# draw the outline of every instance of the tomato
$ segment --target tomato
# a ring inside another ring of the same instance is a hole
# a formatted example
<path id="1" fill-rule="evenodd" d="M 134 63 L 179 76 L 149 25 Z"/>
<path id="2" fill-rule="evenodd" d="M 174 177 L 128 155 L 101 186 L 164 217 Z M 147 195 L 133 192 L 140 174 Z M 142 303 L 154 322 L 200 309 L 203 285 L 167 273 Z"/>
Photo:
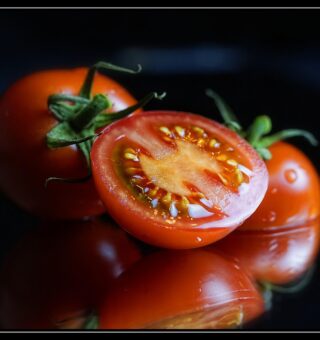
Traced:
<path id="1" fill-rule="evenodd" d="M 47 105 L 48 97 L 53 94 L 60 93 L 77 95 L 79 92 L 88 70 L 83 68 L 68 70 L 51 70 L 34 73 L 19 80 L 8 89 L 0 100 L 0 188 L 6 195 L 23 209 L 35 215 L 52 218 L 71 219 L 77 219 L 87 216 L 99 215 L 105 210 L 95 188 L 92 180 L 82 183 L 73 184 L 60 182 L 51 182 L 45 189 L 45 182 L 47 178 L 53 176 L 67 178 L 77 178 L 86 176 L 88 172 L 85 159 L 79 150 L 73 145 L 55 149 L 49 149 L 46 144 L 46 135 L 57 124 L 57 120 L 48 109 Z M 113 105 L 110 111 L 117 111 L 132 105 L 136 103 L 135 99 L 118 83 L 107 77 L 97 74 L 93 84 L 93 94 L 101 93 L 107 94 Z"/>
<path id="2" fill-rule="evenodd" d="M 317 171 L 311 162 L 304 153 L 292 145 L 284 142 L 277 142 L 270 147 L 272 158 L 266 161 L 266 165 L 269 173 L 269 184 L 267 192 L 261 204 L 252 216 L 248 218 L 240 228 L 246 230 L 271 228 L 276 229 L 283 227 L 293 226 L 303 224 L 307 221 L 315 218 L 319 215 L 320 203 L 319 177 Z"/>
<path id="3" fill-rule="evenodd" d="M 252 282 L 234 262 L 226 259 L 218 253 L 197 249 L 193 250 L 165 250 L 151 254 L 134 265 L 117 279 L 115 285 L 108 293 L 99 310 L 99 329 L 202 329 L 209 328 L 216 329 L 237 327 L 259 316 L 264 311 L 264 304 L 260 294 Z"/>
<path id="4" fill-rule="evenodd" d="M 239 261 L 242 266 L 258 281 L 276 284 L 287 284 L 299 278 L 313 263 L 319 251 L 319 220 L 316 219 L 295 227 L 283 228 L 276 230 L 253 230 L 243 231 L 237 230 L 226 238 L 217 243 L 214 249 L 219 249 L 225 254 L 231 256 Z"/>
<path id="5" fill-rule="evenodd" d="M 67 328 L 81 328 L 91 310 L 95 309 L 102 297 L 108 290 L 115 279 L 141 257 L 139 249 L 126 235 L 123 231 L 109 223 L 95 220 L 87 222 L 57 222 L 50 225 L 39 225 L 37 229 L 31 231 L 22 239 L 18 243 L 6 258 L 1 270 L 0 293 L 0 325 L 2 329 L 44 329 Z"/>
<path id="6" fill-rule="evenodd" d="M 211 120 L 191 113 L 164 111 L 146 111 L 138 115 L 131 116 L 108 126 L 95 142 L 91 153 L 93 174 L 98 191 L 110 215 L 127 231 L 143 241 L 158 246 L 172 248 L 191 248 L 203 246 L 224 237 L 251 215 L 259 205 L 267 189 L 268 177 L 265 165 L 254 149 L 234 132 Z"/>

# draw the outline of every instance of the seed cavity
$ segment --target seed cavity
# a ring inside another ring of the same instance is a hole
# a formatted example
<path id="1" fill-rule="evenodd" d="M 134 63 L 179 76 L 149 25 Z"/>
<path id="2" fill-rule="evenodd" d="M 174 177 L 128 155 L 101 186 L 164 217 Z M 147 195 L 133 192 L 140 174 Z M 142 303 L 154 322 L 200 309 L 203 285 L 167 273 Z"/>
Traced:
<path id="1" fill-rule="evenodd" d="M 191 218 L 196 218 L 210 216 L 215 213 L 218 216 L 222 216 L 223 212 L 221 207 L 215 205 L 201 192 L 195 187 L 186 185 L 187 189 L 178 191 L 167 189 L 176 187 L 170 182 L 169 185 L 166 181 L 160 186 L 156 179 L 158 175 L 157 171 L 152 172 L 148 175 L 146 159 L 150 159 L 139 148 L 125 147 L 123 153 L 123 158 L 130 162 L 124 162 L 125 167 L 124 173 L 128 178 L 130 185 L 138 191 L 138 197 L 147 201 L 153 209 L 154 214 L 170 220 L 181 219 L 181 216 L 187 216 Z M 203 168 L 205 174 L 219 180 L 224 186 L 228 186 L 232 191 L 237 190 L 241 193 L 242 187 L 247 183 L 252 173 L 251 170 L 242 165 L 236 155 L 231 156 L 230 152 L 235 150 L 233 148 L 208 135 L 204 128 L 197 126 L 184 127 L 177 125 L 173 126 L 164 126 L 158 127 L 163 140 L 175 145 L 179 156 L 192 161 L 200 165 L 200 169 Z M 168 181 L 172 179 L 170 168 L 173 164 L 167 160 L 167 164 L 164 166 L 165 172 L 159 175 L 162 180 L 168 177 Z M 195 154 L 197 146 L 201 154 Z M 204 151 L 207 151 L 207 157 L 202 157 Z M 185 166 L 186 170 L 189 164 L 188 160 Z M 210 166 L 216 163 L 216 167 Z M 182 181 L 179 185 L 184 185 Z M 147 162 L 153 162 L 151 159 Z M 190 183 L 194 181 L 191 179 Z"/>

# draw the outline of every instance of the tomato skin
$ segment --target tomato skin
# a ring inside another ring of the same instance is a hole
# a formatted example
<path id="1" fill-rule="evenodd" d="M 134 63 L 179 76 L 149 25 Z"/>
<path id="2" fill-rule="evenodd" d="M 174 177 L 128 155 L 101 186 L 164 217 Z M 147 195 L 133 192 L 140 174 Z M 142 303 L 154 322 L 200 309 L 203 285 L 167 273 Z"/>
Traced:
<path id="1" fill-rule="evenodd" d="M 247 219 L 240 228 L 242 230 L 249 230 L 285 227 L 298 225 L 315 218 L 319 216 L 320 202 L 319 178 L 317 171 L 309 159 L 298 149 L 292 145 L 284 142 L 278 142 L 270 147 L 270 151 L 273 159 L 266 161 L 269 177 L 269 184 L 267 192 L 262 202 L 254 214 Z"/>
<path id="2" fill-rule="evenodd" d="M 131 116 L 108 126 L 95 142 L 91 153 L 93 174 L 97 189 L 109 213 L 121 227 L 144 242 L 161 247 L 176 249 L 186 249 L 200 247 L 212 243 L 225 236 L 237 227 L 255 210 L 262 199 L 267 188 L 268 176 L 265 165 L 253 148 L 235 133 L 219 124 L 208 119 L 191 113 L 167 111 L 146 111 L 138 116 Z M 113 157 L 113 153 L 120 137 L 129 138 L 132 131 L 137 135 L 142 135 L 150 145 L 158 145 L 158 141 L 152 139 L 153 129 L 149 134 L 148 129 L 155 121 L 159 124 L 179 123 L 194 124 L 203 128 L 211 129 L 218 133 L 220 137 L 224 138 L 234 146 L 239 148 L 243 154 L 247 156 L 253 169 L 254 176 L 247 191 L 242 198 L 246 204 L 239 205 L 239 200 L 232 205 L 231 214 L 222 222 L 212 222 L 208 218 L 205 222 L 195 219 L 189 224 L 196 227 L 187 226 L 185 221 L 176 220 L 174 224 L 166 221 L 162 218 L 156 216 L 152 210 L 136 198 L 131 190 L 123 184 L 115 168 L 118 163 Z"/>
<path id="3" fill-rule="evenodd" d="M 91 309 L 96 307 L 102 297 L 108 290 L 115 279 L 141 257 L 140 251 L 122 230 L 109 223 L 95 220 L 87 222 L 63 222 L 41 225 L 23 238 L 8 255 L 2 267 L 0 289 L 0 325 L 2 329 L 52 329 L 63 327 L 81 326 L 82 320 Z M 64 324 L 58 325 L 58 321 L 75 318 Z"/>
<path id="4" fill-rule="evenodd" d="M 0 100 L 0 188 L 9 198 L 29 213 L 48 218 L 71 219 L 78 219 L 88 216 L 98 215 L 104 212 L 104 208 L 97 193 L 92 180 L 79 184 L 57 183 L 51 182 L 46 189 L 44 185 L 46 179 L 51 176 L 75 178 L 84 177 L 87 173 L 86 163 L 83 156 L 76 147 L 72 146 L 52 150 L 47 147 L 45 139 L 46 135 L 58 122 L 48 110 L 47 101 L 49 95 L 59 93 L 78 94 L 88 69 L 82 68 L 69 70 L 51 70 L 34 73 L 19 80 L 8 89 Z M 119 110 L 136 103 L 135 99 L 119 84 L 107 77 L 97 74 L 93 86 L 93 94 L 99 93 L 108 94 L 113 104 L 112 112 Z"/>
<path id="5" fill-rule="evenodd" d="M 242 231 L 238 230 L 216 244 L 214 250 L 217 249 L 237 260 L 247 271 L 253 278 L 261 282 L 265 281 L 275 284 L 287 284 L 299 278 L 313 263 L 319 251 L 319 219 L 307 222 L 302 225 L 289 228 L 282 228 L 278 230 L 258 230 Z"/>
<path id="6" fill-rule="evenodd" d="M 263 300 L 253 284 L 235 263 L 226 259 L 218 253 L 205 251 L 201 249 L 176 251 L 168 250 L 154 253 L 144 258 L 118 278 L 113 288 L 109 292 L 101 306 L 99 316 L 99 329 L 147 329 L 172 328 L 172 319 L 194 312 L 207 312 L 209 307 L 211 312 L 224 311 L 226 314 L 232 310 L 230 323 L 239 317 L 239 311 L 244 311 L 240 318 L 244 322 L 254 319 L 263 312 Z M 227 320 L 215 325 L 211 319 L 206 325 L 197 324 L 184 319 L 186 325 L 181 320 L 177 325 L 180 328 L 200 328 L 204 327 L 223 328 L 228 328 Z M 227 315 L 219 315 L 223 318 Z"/>

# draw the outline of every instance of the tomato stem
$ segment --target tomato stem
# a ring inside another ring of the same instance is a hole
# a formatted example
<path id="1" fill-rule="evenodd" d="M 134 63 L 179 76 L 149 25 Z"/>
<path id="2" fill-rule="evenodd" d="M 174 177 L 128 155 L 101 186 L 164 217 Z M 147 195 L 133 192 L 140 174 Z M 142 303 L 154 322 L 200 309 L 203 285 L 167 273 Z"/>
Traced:
<path id="1" fill-rule="evenodd" d="M 247 140 L 257 151 L 264 160 L 268 160 L 272 158 L 272 155 L 268 148 L 273 144 L 284 139 L 299 136 L 306 138 L 314 147 L 319 144 L 313 134 L 305 130 L 297 129 L 289 129 L 278 132 L 270 136 L 265 136 L 270 133 L 272 128 L 272 123 L 269 116 L 263 115 L 256 117 L 251 126 L 245 132 L 242 128 L 238 120 L 230 107 L 226 103 L 217 93 L 210 89 L 206 89 L 206 95 L 213 99 L 224 121 L 225 125 Z"/>
<path id="2" fill-rule="evenodd" d="M 206 91 L 206 95 L 212 99 L 213 99 L 223 119 L 226 126 L 232 130 L 236 132 L 241 132 L 242 128 L 236 116 L 231 108 L 216 92 L 211 89 L 207 89 Z"/>
<path id="3" fill-rule="evenodd" d="M 265 137 L 263 138 L 259 141 L 259 145 L 262 147 L 267 148 L 273 144 L 281 140 L 294 137 L 298 137 L 297 136 L 306 138 L 310 143 L 311 145 L 315 146 L 319 145 L 317 140 L 312 133 L 309 132 L 305 130 L 297 129 L 288 129 L 276 133 L 270 136 Z"/>
<path id="4" fill-rule="evenodd" d="M 94 79 L 95 73 L 100 69 L 111 70 L 125 73 L 136 74 L 141 72 L 142 68 L 140 64 L 138 64 L 138 66 L 137 70 L 133 70 L 115 65 L 106 62 L 100 61 L 95 64 L 90 68 L 80 91 L 80 96 L 85 98 L 90 99 L 92 87 Z"/>

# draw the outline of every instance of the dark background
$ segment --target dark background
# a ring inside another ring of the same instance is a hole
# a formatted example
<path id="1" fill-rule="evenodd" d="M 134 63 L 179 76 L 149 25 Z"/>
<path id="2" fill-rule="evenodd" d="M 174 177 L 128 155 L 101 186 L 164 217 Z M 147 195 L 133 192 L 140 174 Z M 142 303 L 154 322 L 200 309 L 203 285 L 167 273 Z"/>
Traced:
<path id="1" fill-rule="evenodd" d="M 73 67 L 94 64 L 98 59 L 133 68 L 139 63 L 143 65 L 143 72 L 136 76 L 125 76 L 112 73 L 113 77 L 121 82 L 138 98 L 153 90 L 167 92 L 167 98 L 161 102 L 153 102 L 147 107 L 190 111 L 220 119 L 212 102 L 205 96 L 204 91 L 207 87 L 212 87 L 226 99 L 241 118 L 243 125 L 247 125 L 256 114 L 268 114 L 273 118 L 274 131 L 295 127 L 309 130 L 319 138 L 320 46 L 320 10 L 184 10 L 110 10 L 7 10 L 1 9 L 0 16 L 1 52 L 0 57 L 0 92 L 19 77 L 33 71 L 48 68 Z M 290 296 L 276 296 L 273 309 L 260 320 L 251 325 L 249 329 L 320 330 L 320 317 L 317 312 L 320 301 L 319 284 L 320 274 L 318 269 L 312 282 L 303 292 Z M 2 257 L 18 238 L 36 222 L 33 218 L 20 211 L 4 198 L 0 198 L 0 219 L 2 227 L 0 250 Z M 308 154 L 319 169 L 318 149 L 310 146 L 303 139 L 292 139 L 293 143 L 300 147 Z"/>

